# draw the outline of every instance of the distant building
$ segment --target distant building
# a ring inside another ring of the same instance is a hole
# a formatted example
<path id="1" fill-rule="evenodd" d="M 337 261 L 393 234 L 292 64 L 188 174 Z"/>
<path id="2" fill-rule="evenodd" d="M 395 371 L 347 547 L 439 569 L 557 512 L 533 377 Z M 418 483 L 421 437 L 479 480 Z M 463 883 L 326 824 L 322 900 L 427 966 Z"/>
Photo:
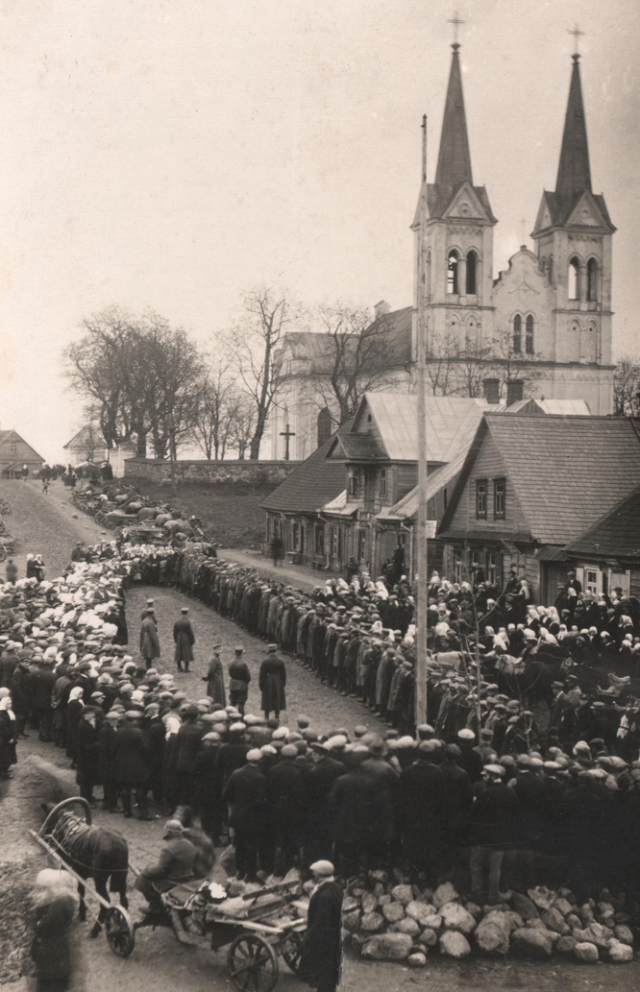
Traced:
<path id="1" fill-rule="evenodd" d="M 551 400 L 584 401 L 593 415 L 607 415 L 613 412 L 612 317 L 612 242 L 615 231 L 603 195 L 593 193 L 586 125 L 578 55 L 574 55 L 555 191 L 544 191 L 532 234 L 534 251 L 523 245 L 494 281 L 493 232 L 496 224 L 486 187 L 474 184 L 458 44 L 454 44 L 434 183 L 423 182 L 412 228 L 415 238 L 414 285 L 424 286 L 429 319 L 429 356 L 432 390 L 443 395 L 483 396 L 491 403 L 513 403 L 532 395 Z M 283 349 L 286 380 L 276 397 L 270 421 L 271 458 L 283 457 L 285 434 L 289 434 L 291 458 L 305 459 L 337 425 L 335 405 L 326 400 L 331 391 L 318 385 L 327 372 L 329 340 L 326 335 L 295 332 L 285 335 Z M 384 302 L 377 305 L 375 318 L 389 340 L 388 369 L 396 385 L 385 383 L 380 390 L 411 388 L 416 352 L 417 299 L 413 306 L 394 311 Z M 423 206 L 426 214 L 424 233 L 421 226 Z M 475 367 L 471 384 L 469 358 Z"/>
<path id="2" fill-rule="evenodd" d="M 123 477 L 125 473 L 125 460 L 134 457 L 136 453 L 136 442 L 122 442 L 114 448 L 107 448 L 103 438 L 98 429 L 90 425 L 84 425 L 63 448 L 67 453 L 67 463 L 71 464 L 74 468 L 87 463 L 92 463 L 98 466 L 105 461 L 109 462 L 112 468 L 114 477 L 119 478 Z"/>
<path id="3" fill-rule="evenodd" d="M 0 475 L 4 478 L 20 478 L 23 473 L 23 466 L 26 465 L 30 475 L 40 470 L 45 461 L 15 430 L 0 430 Z"/>

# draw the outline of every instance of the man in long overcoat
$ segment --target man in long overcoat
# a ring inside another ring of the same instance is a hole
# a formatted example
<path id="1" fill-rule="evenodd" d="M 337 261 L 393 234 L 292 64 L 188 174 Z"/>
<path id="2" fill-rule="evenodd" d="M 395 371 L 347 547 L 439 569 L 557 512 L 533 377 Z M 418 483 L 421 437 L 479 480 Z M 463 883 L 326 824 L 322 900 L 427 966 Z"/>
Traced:
<path id="1" fill-rule="evenodd" d="M 308 911 L 308 920 L 298 972 L 298 978 L 321 992 L 335 992 L 340 980 L 342 958 L 341 925 L 342 892 L 334 879 L 334 865 L 328 861 L 318 861 L 311 865 L 316 884 L 310 899 Z"/>
<path id="2" fill-rule="evenodd" d="M 161 653 L 154 608 L 149 608 L 147 611 L 147 616 L 142 620 L 140 634 L 140 653 L 145 660 L 147 669 L 151 667 L 154 659 L 159 658 Z"/>
<path id="3" fill-rule="evenodd" d="M 138 806 L 138 815 L 140 819 L 149 819 L 147 804 L 147 792 L 149 776 L 148 754 L 143 733 L 139 725 L 142 715 L 139 710 L 127 710 L 124 725 L 117 730 L 113 746 L 114 755 L 111 770 L 111 777 L 117 784 L 122 796 L 124 814 L 126 818 L 132 817 L 132 789 L 135 790 Z"/>
<path id="4" fill-rule="evenodd" d="M 181 617 L 175 622 L 173 630 L 173 636 L 175 644 L 175 660 L 178 670 L 182 671 L 184 662 L 184 670 L 188 673 L 190 663 L 194 660 L 193 647 L 195 641 L 195 637 L 192 625 L 188 616 L 189 610 L 186 606 L 181 609 Z"/>
<path id="5" fill-rule="evenodd" d="M 224 681 L 224 674 L 222 664 L 219 653 L 220 649 L 220 645 L 215 645 L 213 649 L 213 655 L 209 663 L 207 674 L 201 679 L 207 683 L 207 694 L 214 702 L 224 707 L 226 706 L 226 693 Z"/>
<path id="6" fill-rule="evenodd" d="M 267 720 L 272 710 L 277 720 L 281 711 L 286 709 L 286 698 L 285 694 L 286 678 L 286 667 L 284 661 L 277 655 L 277 645 L 269 644 L 267 657 L 262 663 L 259 675 L 259 685 L 262 695 L 261 707 Z"/>

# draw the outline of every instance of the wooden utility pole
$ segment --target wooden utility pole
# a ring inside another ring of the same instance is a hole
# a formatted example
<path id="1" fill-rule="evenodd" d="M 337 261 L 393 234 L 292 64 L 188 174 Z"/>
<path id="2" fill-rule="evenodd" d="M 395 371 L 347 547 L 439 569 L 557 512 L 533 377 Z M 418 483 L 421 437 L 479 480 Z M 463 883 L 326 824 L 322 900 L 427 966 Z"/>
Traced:
<path id="1" fill-rule="evenodd" d="M 419 243 L 417 265 L 417 319 L 416 323 L 417 371 L 417 427 L 418 449 L 418 524 L 416 561 L 418 578 L 417 631 L 417 657 L 415 698 L 416 704 L 416 725 L 427 723 L 427 621 L 428 599 L 427 520 L 427 437 L 426 414 L 426 379 L 428 304 L 426 242 L 427 210 L 427 119 L 426 114 L 423 118 L 422 163 L 422 176 L 419 217 Z"/>

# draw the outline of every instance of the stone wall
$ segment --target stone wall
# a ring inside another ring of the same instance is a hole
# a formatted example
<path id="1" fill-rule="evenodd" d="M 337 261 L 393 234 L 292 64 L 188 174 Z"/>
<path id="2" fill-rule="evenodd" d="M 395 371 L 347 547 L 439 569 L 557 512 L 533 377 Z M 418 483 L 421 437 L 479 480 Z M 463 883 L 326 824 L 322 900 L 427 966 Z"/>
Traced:
<path id="1" fill-rule="evenodd" d="M 292 461 L 266 461 L 232 460 L 215 461 L 203 460 L 177 460 L 176 465 L 176 476 L 178 483 L 217 483 L 242 482 L 253 485 L 271 485 L 275 487 L 285 480 L 288 476 L 300 463 Z M 130 458 L 125 461 L 125 478 L 143 478 L 155 483 L 171 483 L 171 467 L 168 461 L 140 458 Z"/>

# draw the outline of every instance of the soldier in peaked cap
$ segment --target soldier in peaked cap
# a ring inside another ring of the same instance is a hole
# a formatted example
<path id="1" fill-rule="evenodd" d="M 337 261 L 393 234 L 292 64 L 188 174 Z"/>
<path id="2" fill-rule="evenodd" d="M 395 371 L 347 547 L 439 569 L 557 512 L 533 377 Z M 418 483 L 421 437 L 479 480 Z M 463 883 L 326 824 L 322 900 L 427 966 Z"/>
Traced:
<path id="1" fill-rule="evenodd" d="M 249 684 L 251 680 L 251 674 L 247 664 L 243 658 L 244 648 L 238 645 L 234 650 L 234 658 L 230 663 L 228 667 L 230 679 L 229 687 L 230 699 L 231 704 L 237 708 L 241 716 L 244 716 L 245 706 L 248 698 Z"/>
<path id="2" fill-rule="evenodd" d="M 188 672 L 190 663 L 194 660 L 193 647 L 195 643 L 195 636 L 191 622 L 188 615 L 189 610 L 186 606 L 181 609 L 181 616 L 174 624 L 173 633 L 173 637 L 175 644 L 175 660 L 178 671 L 182 671 L 184 666 L 184 671 Z"/>
<path id="3" fill-rule="evenodd" d="M 277 720 L 281 711 L 286 709 L 286 698 L 285 694 L 286 678 L 286 667 L 284 661 L 277 655 L 277 645 L 269 644 L 267 657 L 261 664 L 259 679 L 259 685 L 262 695 L 262 708 L 266 719 L 273 710 Z"/>

